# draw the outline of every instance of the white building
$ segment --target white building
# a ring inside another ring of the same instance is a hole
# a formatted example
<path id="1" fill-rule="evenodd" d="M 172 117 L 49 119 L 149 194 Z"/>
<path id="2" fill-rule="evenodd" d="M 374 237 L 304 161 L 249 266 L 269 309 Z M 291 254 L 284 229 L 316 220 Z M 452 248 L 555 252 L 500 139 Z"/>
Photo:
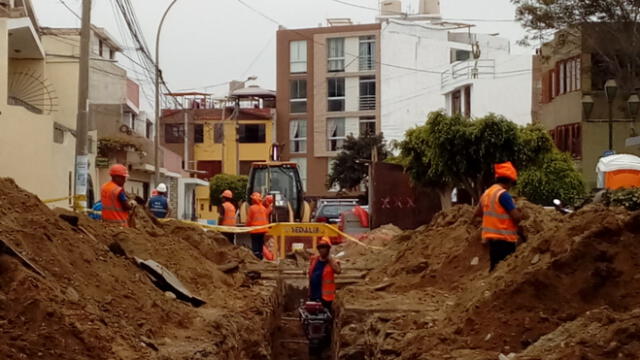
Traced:
<path id="1" fill-rule="evenodd" d="M 512 55 L 508 39 L 490 35 L 473 33 L 472 25 L 446 22 L 441 20 L 437 1 L 425 1 L 421 7 L 422 14 L 410 16 L 389 15 L 389 4 L 378 19 L 381 24 L 380 34 L 381 91 L 381 129 L 387 140 L 401 140 L 407 130 L 424 122 L 430 112 L 443 109 L 449 114 L 460 113 L 470 117 L 481 117 L 491 113 L 503 115 L 518 124 L 527 124 L 531 122 L 531 81 L 532 55 Z M 400 3 L 400 1 L 387 1 L 386 3 Z M 397 5 L 391 9 L 401 7 Z"/>

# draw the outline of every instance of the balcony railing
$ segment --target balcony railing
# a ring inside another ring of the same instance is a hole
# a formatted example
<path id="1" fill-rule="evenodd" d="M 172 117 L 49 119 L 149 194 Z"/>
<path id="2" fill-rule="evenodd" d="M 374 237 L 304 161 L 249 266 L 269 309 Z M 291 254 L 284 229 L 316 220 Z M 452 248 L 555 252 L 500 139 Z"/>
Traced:
<path id="1" fill-rule="evenodd" d="M 494 78 L 495 74 L 495 60 L 491 59 L 481 59 L 477 60 L 473 60 L 458 62 L 451 64 L 448 69 L 447 69 L 441 73 L 441 87 L 444 88 L 465 80 Z"/>
<path id="2" fill-rule="evenodd" d="M 374 70 L 374 57 L 372 56 L 360 56 L 359 59 L 359 70 L 362 71 L 367 71 Z"/>
<path id="3" fill-rule="evenodd" d="M 375 110 L 376 106 L 376 99 L 375 95 L 362 95 L 360 96 L 359 105 L 359 110 Z"/>

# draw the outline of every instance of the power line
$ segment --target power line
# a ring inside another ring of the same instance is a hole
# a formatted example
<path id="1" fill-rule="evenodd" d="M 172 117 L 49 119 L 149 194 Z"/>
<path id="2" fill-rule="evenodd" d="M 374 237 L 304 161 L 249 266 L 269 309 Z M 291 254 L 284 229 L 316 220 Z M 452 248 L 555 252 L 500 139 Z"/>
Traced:
<path id="1" fill-rule="evenodd" d="M 253 7 L 242 0 L 237 0 L 239 3 L 268 20 L 279 26 L 284 26 L 282 25 L 276 20 L 272 18 L 263 12 Z"/>
<path id="2" fill-rule="evenodd" d="M 74 15 L 77 19 L 81 20 L 81 16 L 74 10 L 63 0 L 58 0 L 64 7 Z"/>

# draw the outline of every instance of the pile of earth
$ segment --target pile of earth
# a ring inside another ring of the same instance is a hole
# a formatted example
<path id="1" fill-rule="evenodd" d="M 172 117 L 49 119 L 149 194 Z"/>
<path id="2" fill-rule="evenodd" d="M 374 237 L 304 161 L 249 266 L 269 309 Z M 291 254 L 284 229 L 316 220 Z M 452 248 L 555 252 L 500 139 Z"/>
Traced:
<path id="1" fill-rule="evenodd" d="M 640 214 L 601 206 L 591 206 L 567 216 L 520 201 L 526 217 L 523 225 L 528 240 L 492 273 L 488 273 L 488 250 L 480 243 L 479 220 L 473 220 L 473 208 L 466 206 L 455 207 L 436 216 L 430 225 L 398 235 L 375 261 L 387 260 L 370 274 L 365 283 L 339 291 L 341 339 L 339 358 L 417 359 L 422 358 L 455 359 L 497 359 L 499 354 L 517 353 L 517 359 L 605 359 L 637 355 L 640 339 L 638 315 L 640 307 L 640 250 L 636 243 L 640 232 Z M 368 259 L 371 254 L 358 260 L 364 263 L 372 261 Z M 369 310 L 360 312 L 355 304 Z M 562 348 L 554 353 L 552 347 Z"/>
<path id="2" fill-rule="evenodd" d="M 12 179 L 0 178 L 0 240 L 18 252 L 32 264 L 34 269 L 4 248 L 0 255 L 0 358 L 5 359 L 239 359 L 268 359 L 270 355 L 270 311 L 276 301 L 272 285 L 256 283 L 239 273 L 225 274 L 217 266 L 235 262 L 242 266 L 253 261 L 248 252 L 225 243 L 219 235 L 175 222 L 156 225 L 141 208 L 136 210 L 136 228 L 124 229 L 103 224 L 81 216 L 76 226 L 59 218 L 65 211 L 52 211 L 35 196 L 19 188 Z M 145 272 L 136 265 L 134 258 L 155 260 L 174 273 L 192 293 L 206 301 L 204 306 L 196 308 L 155 287 Z"/>

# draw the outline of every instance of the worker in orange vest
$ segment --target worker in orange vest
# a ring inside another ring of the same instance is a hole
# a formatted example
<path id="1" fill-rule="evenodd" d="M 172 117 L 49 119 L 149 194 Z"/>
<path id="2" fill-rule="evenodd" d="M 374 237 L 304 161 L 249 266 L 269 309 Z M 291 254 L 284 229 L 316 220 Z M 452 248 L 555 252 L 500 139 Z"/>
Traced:
<path id="1" fill-rule="evenodd" d="M 331 242 L 328 237 L 323 237 L 318 243 L 316 247 L 319 255 L 311 256 L 310 265 L 308 272 L 309 280 L 309 300 L 321 302 L 329 311 L 335 298 L 336 287 L 335 282 L 335 274 L 340 274 L 342 270 L 339 261 L 330 256 Z"/>
<path id="2" fill-rule="evenodd" d="M 250 206 L 246 225 L 251 227 L 254 226 L 261 226 L 268 225 L 269 223 L 267 211 L 262 202 L 262 197 L 260 193 L 254 192 L 250 197 L 253 204 Z M 252 250 L 255 256 L 262 261 L 263 257 L 263 250 L 265 234 L 269 231 L 266 227 L 262 229 L 257 229 L 250 231 L 252 246 Z"/>
<path id="3" fill-rule="evenodd" d="M 220 216 L 219 224 L 223 226 L 228 226 L 232 227 L 236 226 L 236 219 L 237 207 L 235 203 L 233 198 L 233 194 L 231 190 L 225 190 L 221 195 L 221 206 L 219 210 Z M 235 244 L 235 234 L 228 232 L 221 233 L 228 239 L 231 244 Z"/>
<path id="4" fill-rule="evenodd" d="M 112 180 L 101 186 L 102 220 L 106 222 L 119 225 L 124 227 L 128 227 L 129 213 L 136 205 L 135 201 L 129 200 L 123 188 L 127 178 L 129 176 L 127 168 L 121 164 L 115 164 L 108 170 Z"/>
<path id="5" fill-rule="evenodd" d="M 520 234 L 519 224 L 522 219 L 522 213 L 517 207 L 512 197 L 508 192 L 516 183 L 518 175 L 517 171 L 510 161 L 505 163 L 495 164 L 495 171 L 496 183 L 487 190 L 482 196 L 478 207 L 475 213 L 475 217 L 482 217 L 482 243 L 489 245 L 490 259 L 490 271 L 494 270 L 497 264 L 516 251 L 516 247 Z"/>

